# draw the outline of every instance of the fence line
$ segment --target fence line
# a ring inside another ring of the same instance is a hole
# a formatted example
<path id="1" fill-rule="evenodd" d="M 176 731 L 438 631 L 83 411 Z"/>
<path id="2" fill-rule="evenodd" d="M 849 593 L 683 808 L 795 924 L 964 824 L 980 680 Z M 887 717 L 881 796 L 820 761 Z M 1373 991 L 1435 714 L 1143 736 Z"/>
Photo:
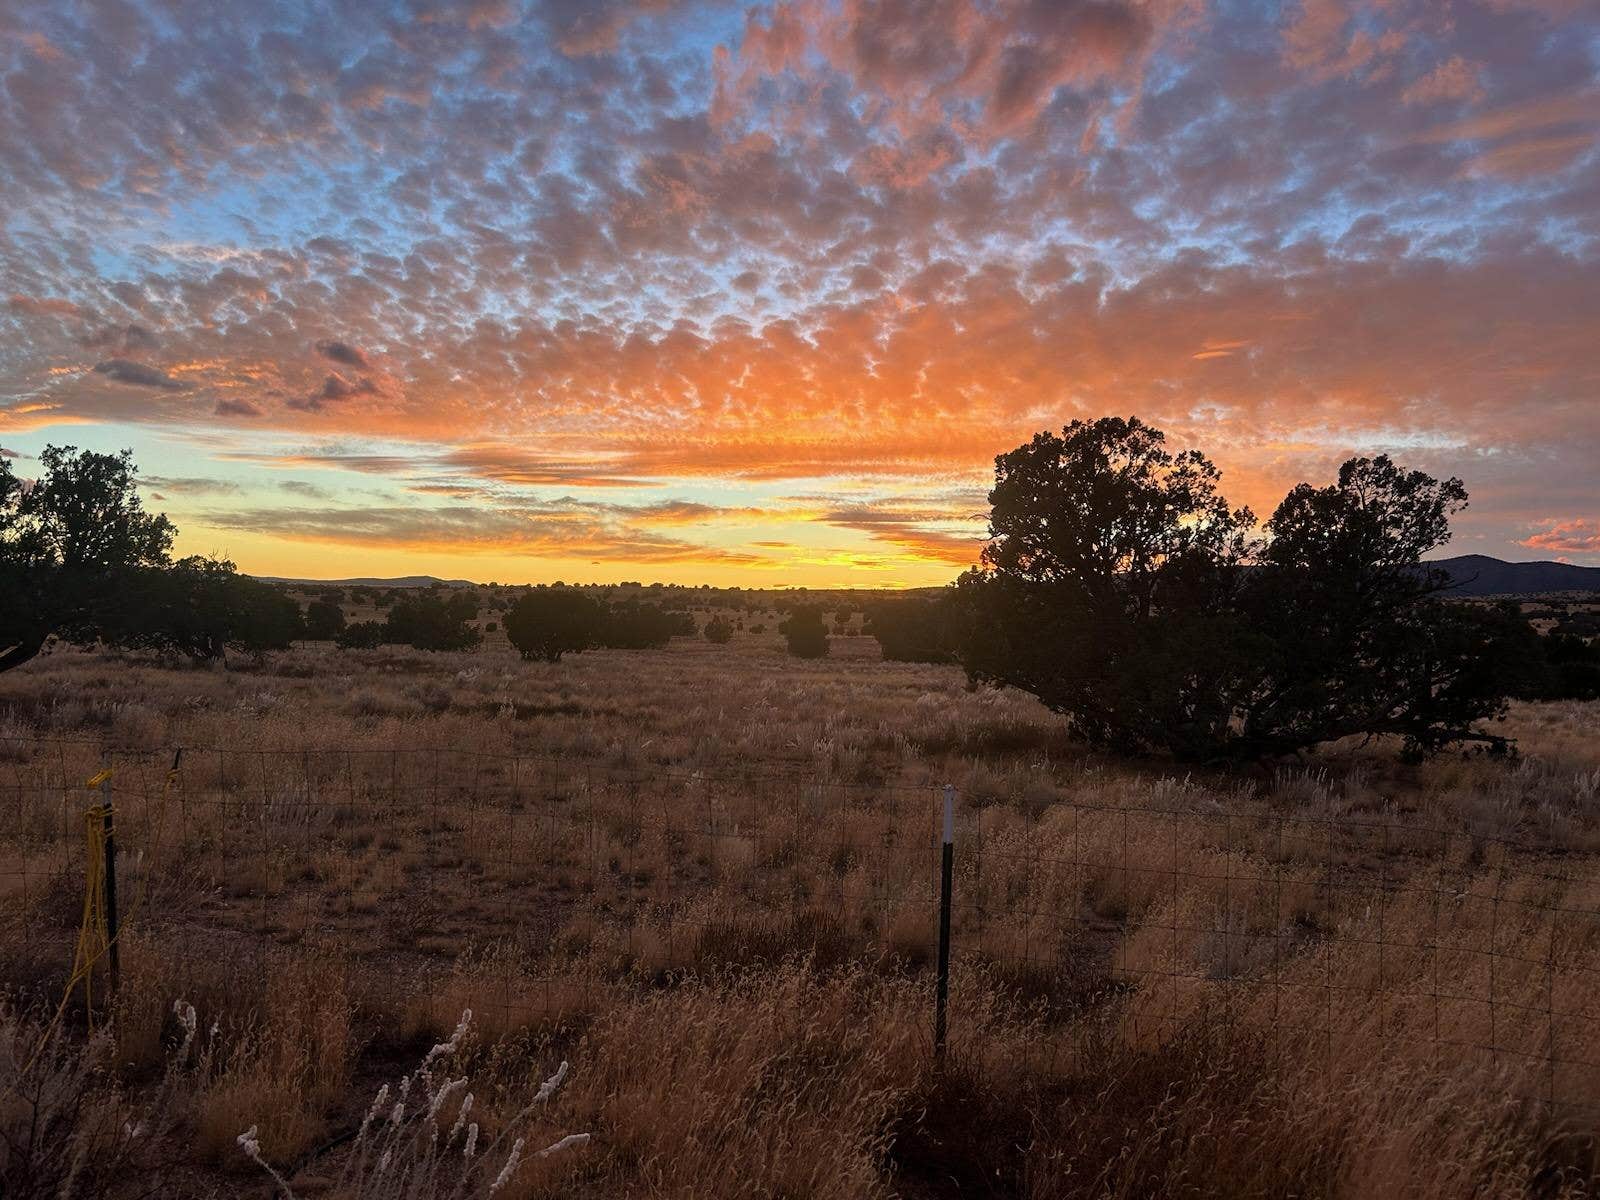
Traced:
<path id="1" fill-rule="evenodd" d="M 312 943 L 334 929 L 341 945 L 417 990 L 465 988 L 512 1026 L 587 1010 L 610 983 L 593 956 L 645 978 L 808 953 L 824 965 L 864 959 L 919 979 L 937 970 L 943 863 L 942 781 L 865 783 L 790 772 L 706 771 L 430 747 L 278 750 L 185 747 L 176 786 L 166 786 L 174 748 L 105 748 L 90 739 L 0 738 L 0 934 L 29 934 L 44 969 L 71 965 L 60 900 L 82 884 L 84 784 L 106 755 L 115 785 L 119 871 L 143 897 L 139 933 L 184 954 L 205 943 L 247 955 L 264 978 L 285 944 Z M 977 1036 L 963 1021 L 962 988 L 981 977 L 1033 1007 L 1040 1033 L 1021 1066 L 1049 1073 L 1081 1048 L 1082 1030 L 1106 1024 L 1137 1044 L 1224 1019 L 1264 1030 L 1276 1063 L 1297 1055 L 1332 1072 L 1381 1058 L 1442 1069 L 1449 1055 L 1518 1096 L 1576 1113 L 1600 1108 L 1600 880 L 1584 871 L 1596 862 L 1548 844 L 1396 819 L 1176 804 L 1159 788 L 1148 805 L 1058 798 L 1031 821 L 1006 804 L 959 803 L 949 877 L 950 1045 L 959 1054 Z"/>

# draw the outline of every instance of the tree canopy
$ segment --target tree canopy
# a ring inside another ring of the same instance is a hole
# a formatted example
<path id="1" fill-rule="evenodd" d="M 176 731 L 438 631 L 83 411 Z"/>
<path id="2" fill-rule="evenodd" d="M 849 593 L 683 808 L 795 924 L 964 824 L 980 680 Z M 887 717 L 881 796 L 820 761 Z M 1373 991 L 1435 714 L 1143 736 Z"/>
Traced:
<path id="1" fill-rule="evenodd" d="M 16 477 L 8 461 L 0 458 L 0 672 L 30 661 L 53 635 L 76 641 L 95 641 L 121 610 L 129 583 L 138 572 L 168 566 L 174 528 L 164 515 L 145 513 L 136 489 L 136 473 L 130 452 L 107 454 L 51 445 L 40 454 L 41 476 L 30 484 Z"/>
<path id="2" fill-rule="evenodd" d="M 340 601 L 331 595 L 312 600 L 307 606 L 304 615 L 305 637 L 312 640 L 336 640 L 345 629 L 346 618 Z"/>
<path id="3" fill-rule="evenodd" d="M 1071 423 L 997 459 L 985 563 L 957 580 L 960 656 L 972 678 L 1020 686 L 1067 716 L 1086 740 L 1109 747 L 1199 760 L 1284 753 L 1353 734 L 1397 736 L 1415 753 L 1466 740 L 1505 745 L 1477 724 L 1504 711 L 1504 629 L 1486 612 L 1443 602 L 1447 581 L 1420 562 L 1449 538 L 1449 518 L 1467 502 L 1461 483 L 1401 469 L 1385 457 L 1351 459 L 1331 486 L 1293 488 L 1257 537 L 1252 515 L 1225 502 L 1217 468 L 1197 450 L 1170 451 L 1163 433 L 1133 418 Z"/>
<path id="4" fill-rule="evenodd" d="M 238 574 L 230 561 L 191 556 L 164 568 L 147 568 L 128 575 L 119 603 L 106 613 L 97 634 L 106 644 L 123 648 L 169 650 L 203 661 L 219 661 L 230 648 L 258 658 L 271 651 L 286 649 L 304 633 L 299 606 L 278 587 Z"/>
<path id="5" fill-rule="evenodd" d="M 563 654 L 580 652 L 598 644 L 605 615 L 601 605 L 578 589 L 556 586 L 533 589 L 523 592 L 506 612 L 504 622 L 507 638 L 525 660 L 559 661 Z"/>
<path id="6" fill-rule="evenodd" d="M 428 651 L 445 651 L 469 649 L 481 642 L 481 634 L 468 623 L 478 615 L 478 603 L 475 595 L 469 592 L 449 592 L 427 590 L 403 596 L 388 611 L 384 625 L 383 642 L 391 644 L 401 644 Z"/>
<path id="7" fill-rule="evenodd" d="M 788 651 L 791 655 L 802 658 L 821 658 L 827 654 L 829 645 L 827 629 L 819 609 L 809 605 L 798 605 L 792 609 L 787 618 L 779 625 L 778 630 L 785 637 Z"/>

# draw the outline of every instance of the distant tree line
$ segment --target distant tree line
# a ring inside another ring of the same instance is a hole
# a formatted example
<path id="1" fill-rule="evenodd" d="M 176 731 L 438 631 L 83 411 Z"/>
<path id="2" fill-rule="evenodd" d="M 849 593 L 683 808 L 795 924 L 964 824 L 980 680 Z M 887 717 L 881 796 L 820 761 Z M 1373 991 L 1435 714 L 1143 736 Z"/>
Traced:
<path id="1" fill-rule="evenodd" d="M 53 639 L 70 643 L 180 653 L 201 660 L 221 660 L 229 650 L 258 657 L 302 639 L 331 640 L 344 649 L 402 645 L 433 651 L 468 650 L 482 641 L 475 624 L 484 602 L 477 588 L 322 588 L 302 609 L 284 587 L 240 575 L 231 562 L 200 557 L 172 560 L 171 549 L 176 529 L 166 517 L 143 510 L 132 456 L 49 447 L 42 453 L 39 479 L 20 480 L 7 460 L 0 459 L 0 672 L 29 662 Z M 642 649 L 664 645 L 673 637 L 698 632 L 689 612 L 630 597 L 606 604 L 569 589 L 527 589 L 514 599 L 509 590 L 489 585 L 489 611 L 505 612 L 508 635 L 525 656 L 546 657 L 591 646 Z M 579 596 L 577 608 L 543 632 L 539 605 L 554 595 L 557 608 Z M 384 611 L 381 619 L 350 623 L 343 608 L 347 600 Z"/>
<path id="2" fill-rule="evenodd" d="M 559 660 L 562 655 L 593 648 L 646 649 L 664 646 L 675 636 L 693 636 L 697 630 L 691 614 L 628 598 L 608 604 L 578 589 L 556 586 L 530 589 L 493 611 L 503 611 L 507 638 L 525 659 Z M 336 640 L 343 648 L 364 648 L 400 643 L 423 650 L 466 650 L 480 643 L 482 634 L 470 624 L 479 614 L 479 601 L 473 591 L 426 591 L 397 599 L 382 621 L 361 622 L 345 627 Z"/>

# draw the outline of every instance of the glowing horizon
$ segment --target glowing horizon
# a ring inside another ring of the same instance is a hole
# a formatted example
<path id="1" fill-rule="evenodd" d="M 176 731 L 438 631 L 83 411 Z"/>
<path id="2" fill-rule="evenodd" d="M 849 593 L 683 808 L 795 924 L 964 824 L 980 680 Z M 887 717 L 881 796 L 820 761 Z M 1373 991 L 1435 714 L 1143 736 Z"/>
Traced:
<path id="1" fill-rule="evenodd" d="M 519 583 L 556 580 L 874 587 L 940 584 L 977 557 L 993 456 L 1075 417 L 1137 414 L 1221 465 L 1226 495 L 1264 515 L 1294 482 L 1326 480 L 1350 453 L 1379 453 L 1466 482 L 1473 499 L 1447 552 L 1600 562 L 1600 15 L 1575 0 L 1310 0 L 1288 3 L 793 0 L 780 3 L 274 3 L 229 9 L 188 0 L 58 5 L 27 1 L 0 16 L 0 447 L 23 473 L 45 443 L 134 450 L 150 502 L 178 522 L 182 552 L 223 554 L 252 574 L 314 578 L 427 574 Z"/>

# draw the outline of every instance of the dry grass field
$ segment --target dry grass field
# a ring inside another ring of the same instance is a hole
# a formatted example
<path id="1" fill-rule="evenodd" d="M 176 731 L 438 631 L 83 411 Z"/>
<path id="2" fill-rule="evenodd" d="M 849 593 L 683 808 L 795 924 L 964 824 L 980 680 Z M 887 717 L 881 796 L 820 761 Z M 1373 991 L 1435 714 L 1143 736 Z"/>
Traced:
<path id="1" fill-rule="evenodd" d="M 487 1165 L 463 1193 L 504 1197 L 1587 1196 L 1597 1176 L 1595 1120 L 1600 1104 L 1600 705 L 1517 706 L 1509 717 L 1520 759 L 1446 756 L 1409 767 L 1387 745 L 1348 746 L 1257 773 L 1190 772 L 1087 754 L 1027 695 L 967 688 L 958 668 L 883 663 L 872 639 L 842 636 L 821 662 L 787 658 L 770 622 L 722 647 L 682 638 L 660 652 L 591 651 L 554 665 L 523 663 L 496 641 L 462 655 L 310 646 L 224 672 L 65 649 L 0 679 L 0 1065 L 8 1093 L 1 1118 L 15 1194 L 264 1196 L 280 1189 L 236 1140 L 248 1128 L 295 1195 L 452 1195 L 446 1185 L 352 1185 L 352 1163 L 382 1136 L 447 1147 L 469 1091 Z M 115 999 L 73 993 L 55 1039 L 42 1034 L 72 965 L 83 903 L 85 781 L 110 763 L 125 921 Z M 959 797 L 949 1047 L 941 1067 L 931 1042 L 940 793 L 948 782 Z M 399 1081 L 442 1042 L 421 1110 L 351 1141 L 380 1085 Z M 540 1083 L 565 1059 L 566 1086 L 535 1106 Z M 590 1139 L 542 1158 L 530 1153 L 576 1131 Z"/>

